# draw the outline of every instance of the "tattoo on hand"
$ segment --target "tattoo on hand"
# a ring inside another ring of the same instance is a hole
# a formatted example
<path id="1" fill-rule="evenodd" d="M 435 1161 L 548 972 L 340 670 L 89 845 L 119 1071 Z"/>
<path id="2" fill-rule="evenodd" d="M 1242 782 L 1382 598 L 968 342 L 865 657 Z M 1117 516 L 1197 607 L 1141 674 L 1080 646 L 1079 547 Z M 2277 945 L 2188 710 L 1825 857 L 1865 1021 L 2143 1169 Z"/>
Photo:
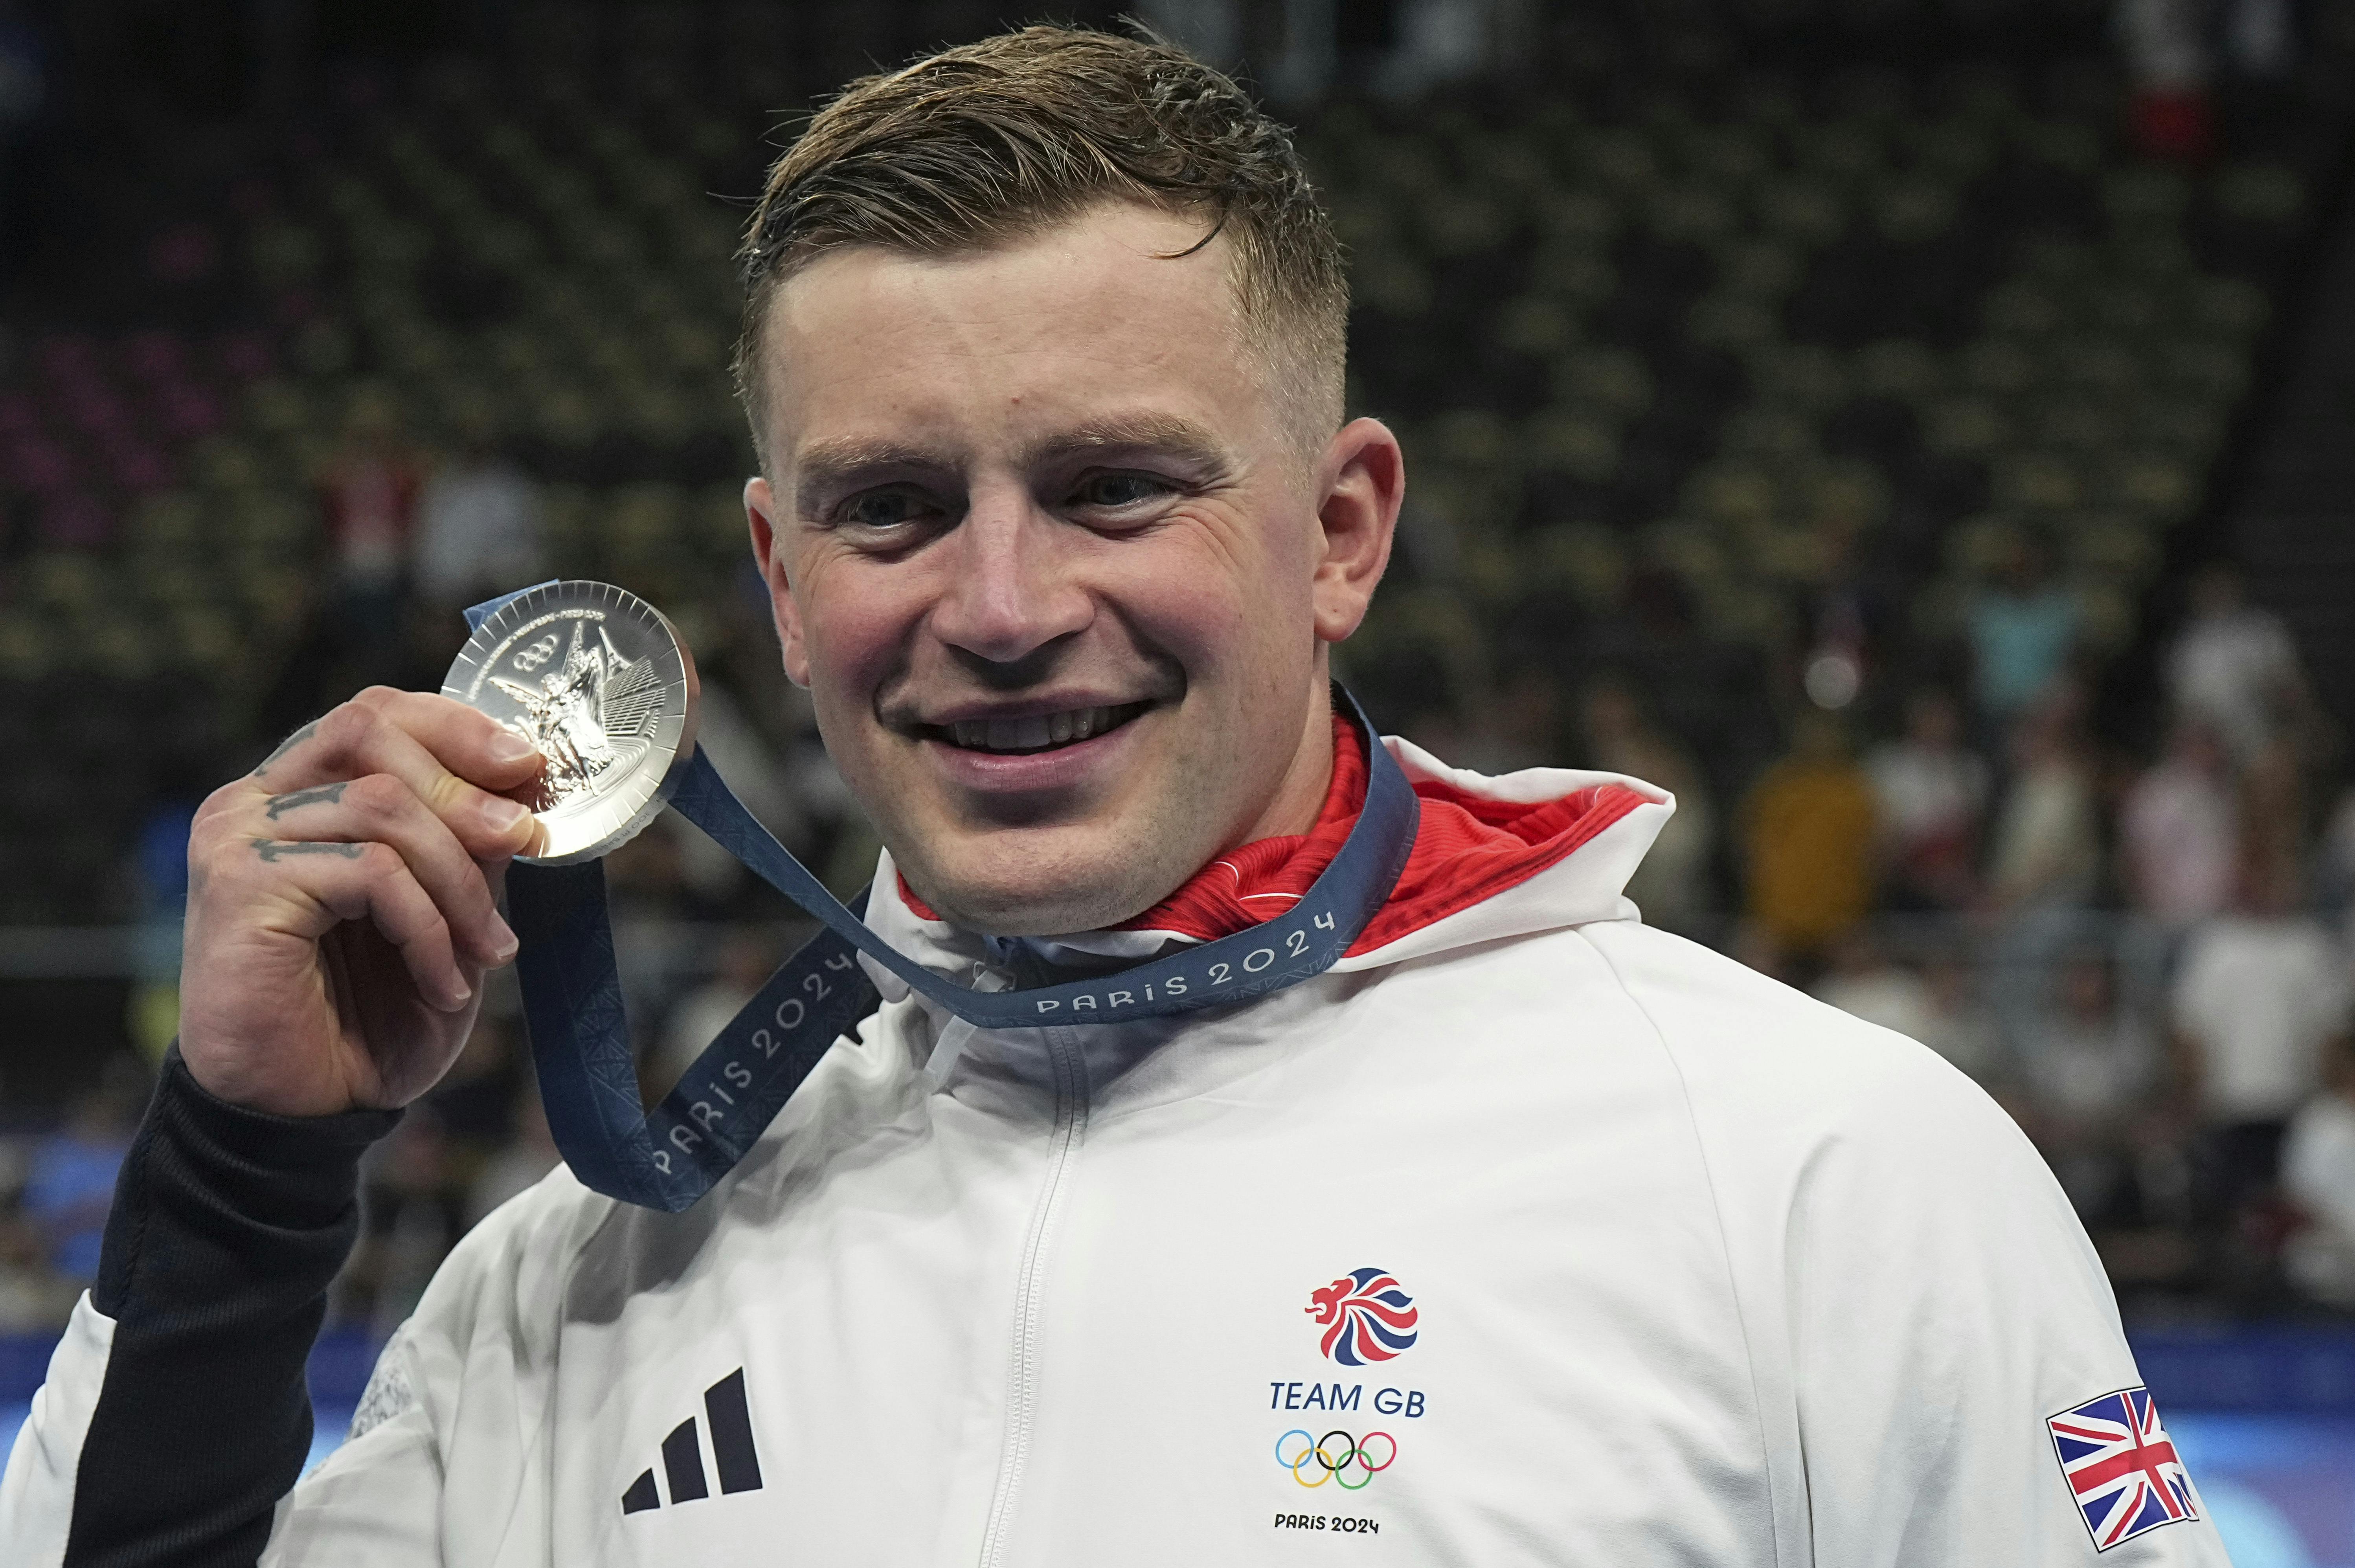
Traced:
<path id="1" fill-rule="evenodd" d="M 263 776 L 272 766 L 297 746 L 311 738 L 317 731 L 319 721 L 314 720 L 304 725 L 289 735 L 255 768 L 250 776 L 258 779 Z"/>
<path id="2" fill-rule="evenodd" d="M 304 806 L 320 804 L 338 804 L 350 781 L 342 781 L 289 793 L 273 797 L 267 803 L 266 816 L 273 821 L 286 812 Z"/>
<path id="3" fill-rule="evenodd" d="M 254 838 L 251 847 L 264 862 L 274 862 L 288 856 L 323 854 L 335 855 L 348 859 L 357 859 L 363 854 L 366 847 L 357 843 L 317 841 L 285 841 L 264 838 Z"/>

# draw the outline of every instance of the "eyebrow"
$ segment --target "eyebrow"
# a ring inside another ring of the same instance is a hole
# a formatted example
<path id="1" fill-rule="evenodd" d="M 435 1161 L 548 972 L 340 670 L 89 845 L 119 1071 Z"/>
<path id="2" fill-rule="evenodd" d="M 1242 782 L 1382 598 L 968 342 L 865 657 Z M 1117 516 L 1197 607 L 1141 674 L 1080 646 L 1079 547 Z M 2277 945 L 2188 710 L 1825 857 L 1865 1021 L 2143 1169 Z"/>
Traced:
<path id="1" fill-rule="evenodd" d="M 1223 464 L 1227 456 L 1225 446 L 1207 428 L 1175 415 L 1139 414 L 1088 420 L 1045 439 L 1025 453 L 1026 464 L 1035 464 L 1040 461 L 1091 453 L 1119 451 L 1150 451 L 1204 464 Z"/>
<path id="2" fill-rule="evenodd" d="M 1224 469 L 1230 462 L 1226 446 L 1206 427 L 1175 415 L 1144 413 L 1092 418 L 1051 433 L 1022 453 L 1023 467 L 1093 453 L 1154 452 L 1204 469 Z M 817 442 L 794 457 L 796 501 L 805 516 L 818 510 L 826 496 L 890 473 L 954 471 L 962 465 L 959 456 L 949 450 L 892 441 L 851 437 Z"/>

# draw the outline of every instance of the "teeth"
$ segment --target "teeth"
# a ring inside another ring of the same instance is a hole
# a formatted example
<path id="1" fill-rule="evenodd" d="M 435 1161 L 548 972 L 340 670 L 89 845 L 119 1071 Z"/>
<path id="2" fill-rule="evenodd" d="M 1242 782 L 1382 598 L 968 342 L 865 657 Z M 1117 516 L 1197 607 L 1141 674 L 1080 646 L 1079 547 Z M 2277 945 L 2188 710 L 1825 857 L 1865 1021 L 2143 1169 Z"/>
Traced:
<path id="1" fill-rule="evenodd" d="M 962 720 L 948 725 L 951 741 L 961 748 L 998 752 L 1035 751 L 1088 739 L 1114 728 L 1117 711 L 1114 707 L 1102 706 L 1016 719 Z"/>

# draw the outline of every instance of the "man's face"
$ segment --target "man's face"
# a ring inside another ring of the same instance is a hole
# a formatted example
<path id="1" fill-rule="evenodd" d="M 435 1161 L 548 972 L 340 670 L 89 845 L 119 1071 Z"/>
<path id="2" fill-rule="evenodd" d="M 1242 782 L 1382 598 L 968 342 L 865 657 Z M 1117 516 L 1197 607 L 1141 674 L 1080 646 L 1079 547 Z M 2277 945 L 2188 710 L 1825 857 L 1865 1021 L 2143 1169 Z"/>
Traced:
<path id="1" fill-rule="evenodd" d="M 1361 420 L 1307 454 L 1259 357 L 1239 343 L 1224 242 L 1171 260 L 1202 237 L 1195 222 L 1110 203 L 1018 245 L 942 259 L 864 248 L 822 255 L 776 296 L 762 343 L 772 473 L 748 485 L 747 506 L 793 679 L 810 688 L 826 743 L 919 895 L 953 921 L 1005 934 L 1048 934 L 1111 925 L 1148 907 L 1224 848 L 1311 822 L 1330 775 L 1325 645 L 1354 631 L 1382 568 L 1401 485 L 1397 449 L 1387 430 Z"/>

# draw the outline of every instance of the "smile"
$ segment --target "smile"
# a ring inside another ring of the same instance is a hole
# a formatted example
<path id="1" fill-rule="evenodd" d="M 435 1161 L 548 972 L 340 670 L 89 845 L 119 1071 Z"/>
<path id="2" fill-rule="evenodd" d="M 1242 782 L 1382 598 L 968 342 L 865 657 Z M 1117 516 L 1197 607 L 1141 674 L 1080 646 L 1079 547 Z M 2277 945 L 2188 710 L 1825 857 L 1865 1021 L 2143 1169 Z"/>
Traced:
<path id="1" fill-rule="evenodd" d="M 961 749 L 1001 754 L 1027 754 L 1053 750 L 1099 737 L 1133 720 L 1152 704 L 1141 701 L 1114 706 L 1103 706 L 1011 718 L 961 720 L 932 728 L 936 736 Z"/>

